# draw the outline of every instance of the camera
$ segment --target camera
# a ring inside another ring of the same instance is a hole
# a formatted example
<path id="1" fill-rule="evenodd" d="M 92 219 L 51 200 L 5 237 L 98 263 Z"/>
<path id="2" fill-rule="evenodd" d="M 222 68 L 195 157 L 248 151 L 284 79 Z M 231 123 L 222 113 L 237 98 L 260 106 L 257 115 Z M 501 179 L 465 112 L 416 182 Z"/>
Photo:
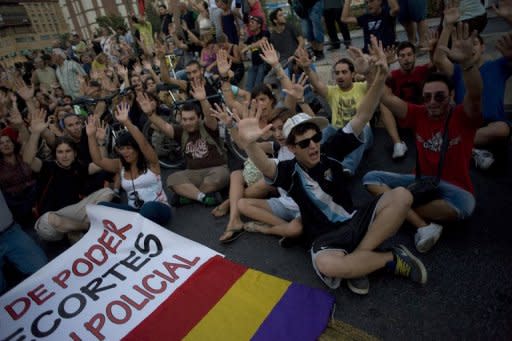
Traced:
<path id="1" fill-rule="evenodd" d="M 134 199 L 134 205 L 136 209 L 139 209 L 144 205 L 145 201 L 141 199 L 140 198 L 137 191 L 130 193 L 133 195 Z"/>

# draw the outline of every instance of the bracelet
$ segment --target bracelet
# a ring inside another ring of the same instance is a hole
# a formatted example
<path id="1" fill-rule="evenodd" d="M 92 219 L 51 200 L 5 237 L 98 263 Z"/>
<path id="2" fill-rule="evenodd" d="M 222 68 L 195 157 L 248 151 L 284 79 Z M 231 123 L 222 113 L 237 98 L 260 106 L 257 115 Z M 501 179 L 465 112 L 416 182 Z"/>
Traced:
<path id="1" fill-rule="evenodd" d="M 464 68 L 463 69 L 464 72 L 471 70 L 474 66 L 474 64 L 471 65 Z"/>

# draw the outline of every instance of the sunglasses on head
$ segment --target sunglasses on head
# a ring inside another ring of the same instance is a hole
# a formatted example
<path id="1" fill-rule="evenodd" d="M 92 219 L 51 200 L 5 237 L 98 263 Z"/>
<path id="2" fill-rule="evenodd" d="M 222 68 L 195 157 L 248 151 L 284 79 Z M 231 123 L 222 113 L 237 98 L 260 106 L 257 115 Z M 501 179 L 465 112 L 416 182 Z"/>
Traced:
<path id="1" fill-rule="evenodd" d="M 435 102 L 441 103 L 445 101 L 447 98 L 448 97 L 446 93 L 442 91 L 438 91 L 434 93 L 428 93 L 430 92 L 423 93 L 423 97 L 424 103 L 428 103 L 431 102 L 432 98 L 433 98 Z"/>
<path id="2" fill-rule="evenodd" d="M 318 132 L 310 138 L 299 141 L 294 144 L 298 146 L 302 149 L 309 147 L 311 141 L 314 141 L 312 142 L 316 143 L 320 142 L 322 138 L 322 133 L 320 132 Z"/>

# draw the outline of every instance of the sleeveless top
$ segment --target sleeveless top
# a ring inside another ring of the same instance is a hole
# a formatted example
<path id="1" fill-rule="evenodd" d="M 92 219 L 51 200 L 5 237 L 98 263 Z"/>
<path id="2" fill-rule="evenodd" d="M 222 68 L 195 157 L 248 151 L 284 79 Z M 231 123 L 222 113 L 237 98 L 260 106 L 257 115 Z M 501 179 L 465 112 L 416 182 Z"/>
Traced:
<path id="1" fill-rule="evenodd" d="M 125 170 L 123 166 L 121 170 L 121 185 L 127 194 L 128 201 L 128 205 L 135 207 L 134 203 L 135 199 L 133 192 L 137 191 L 139 198 L 145 202 L 155 201 L 168 204 L 167 197 L 162 187 L 161 176 L 154 173 L 148 168 L 146 172 L 140 175 L 132 181 L 125 178 Z"/>

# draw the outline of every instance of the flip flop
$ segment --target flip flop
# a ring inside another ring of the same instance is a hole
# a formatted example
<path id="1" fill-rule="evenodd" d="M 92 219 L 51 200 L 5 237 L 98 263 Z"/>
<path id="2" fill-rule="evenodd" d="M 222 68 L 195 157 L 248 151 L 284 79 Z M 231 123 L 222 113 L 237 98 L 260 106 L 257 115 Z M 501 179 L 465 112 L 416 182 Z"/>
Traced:
<path id="1" fill-rule="evenodd" d="M 223 239 L 219 239 L 220 243 L 224 244 L 228 244 L 234 241 L 240 237 L 245 231 L 242 226 L 241 228 L 235 229 L 229 229 L 225 231 L 224 232 L 221 237 L 221 238 L 226 234 L 230 233 L 231 234 L 229 238 Z"/>

